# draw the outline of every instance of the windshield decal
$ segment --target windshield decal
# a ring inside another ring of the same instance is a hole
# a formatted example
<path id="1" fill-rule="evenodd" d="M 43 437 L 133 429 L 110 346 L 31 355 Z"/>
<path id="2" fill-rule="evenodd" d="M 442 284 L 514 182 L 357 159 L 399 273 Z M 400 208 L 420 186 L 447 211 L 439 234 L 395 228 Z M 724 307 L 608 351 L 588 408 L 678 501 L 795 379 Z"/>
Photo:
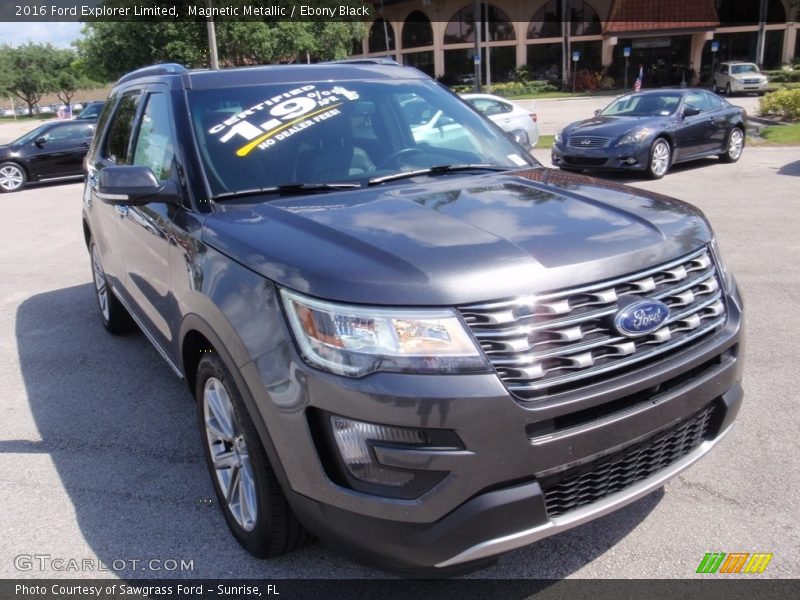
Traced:
<path id="1" fill-rule="evenodd" d="M 239 113 L 208 129 L 207 134 L 217 136 L 220 142 L 226 143 L 235 138 L 244 138 L 246 143 L 234 151 L 238 157 L 245 157 L 255 148 L 266 149 L 302 130 L 309 128 L 325 120 L 341 115 L 339 108 L 346 102 L 359 99 L 358 93 L 335 84 L 331 89 L 320 89 L 315 85 L 305 85 L 267 99 Z M 259 123 L 265 116 L 269 118 Z"/>

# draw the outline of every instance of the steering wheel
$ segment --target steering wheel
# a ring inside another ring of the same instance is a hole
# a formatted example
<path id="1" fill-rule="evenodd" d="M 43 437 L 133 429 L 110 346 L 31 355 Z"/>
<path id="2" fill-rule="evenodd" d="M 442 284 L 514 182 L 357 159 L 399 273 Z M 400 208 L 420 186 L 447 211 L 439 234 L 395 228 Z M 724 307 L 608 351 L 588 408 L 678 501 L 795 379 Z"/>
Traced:
<path id="1" fill-rule="evenodd" d="M 399 161 L 401 158 L 408 157 L 418 154 L 423 155 L 424 151 L 415 147 L 406 147 L 392 153 L 379 162 L 376 166 L 376 169 L 380 169 L 395 166 L 399 166 Z"/>

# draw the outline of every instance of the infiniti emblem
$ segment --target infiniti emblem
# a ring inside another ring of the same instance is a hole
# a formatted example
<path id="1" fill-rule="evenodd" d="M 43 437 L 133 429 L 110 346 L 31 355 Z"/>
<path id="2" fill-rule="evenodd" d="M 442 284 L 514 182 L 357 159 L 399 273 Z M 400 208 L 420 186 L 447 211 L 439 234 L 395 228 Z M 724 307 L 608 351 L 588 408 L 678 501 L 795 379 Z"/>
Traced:
<path id="1" fill-rule="evenodd" d="M 619 310 L 614 319 L 614 326 L 620 334 L 630 337 L 636 337 L 646 335 L 660 328 L 668 319 L 670 315 L 669 307 L 662 302 L 655 300 L 645 300 L 629 304 Z"/>
<path id="2" fill-rule="evenodd" d="M 581 142 L 582 145 L 590 145 L 591 143 L 591 141 L 587 139 L 583 139 Z"/>

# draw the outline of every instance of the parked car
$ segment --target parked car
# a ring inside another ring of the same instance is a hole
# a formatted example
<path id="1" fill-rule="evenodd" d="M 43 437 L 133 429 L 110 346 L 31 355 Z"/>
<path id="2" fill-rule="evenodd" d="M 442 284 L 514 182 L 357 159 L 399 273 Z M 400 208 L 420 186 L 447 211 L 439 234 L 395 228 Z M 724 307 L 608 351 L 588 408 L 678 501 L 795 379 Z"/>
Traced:
<path id="1" fill-rule="evenodd" d="M 539 135 L 538 120 L 534 105 L 534 110 L 527 110 L 517 104 L 498 96 L 487 94 L 462 94 L 461 97 L 515 138 L 523 147 L 532 149 L 538 143 Z"/>
<path id="2" fill-rule="evenodd" d="M 83 176 L 83 160 L 87 153 L 92 139 L 94 125 L 90 123 L 83 123 L 51 121 L 40 126 L 8 144 L 0 146 L 0 192 L 12 192 L 20 190 L 29 182 L 74 178 Z"/>
<path id="3" fill-rule="evenodd" d="M 0 116 L 5 117 L 13 117 L 15 116 L 15 112 L 13 109 L 8 108 L 0 110 Z"/>
<path id="4" fill-rule="evenodd" d="M 302 546 L 309 531 L 356 556 L 405 573 L 471 567 L 619 508 L 658 488 L 709 451 L 729 430 L 742 401 L 741 302 L 735 282 L 719 255 L 710 226 L 698 209 L 662 195 L 543 167 L 491 123 L 418 70 L 377 58 L 354 62 L 188 71 L 179 65 L 157 65 L 127 74 L 115 86 L 88 157 L 82 217 L 100 322 L 113 334 L 124 333 L 134 321 L 196 398 L 203 447 L 218 503 L 234 536 L 249 552 L 265 558 Z M 445 134 L 416 139 L 423 112 L 442 115 L 464 131 L 458 149 Z"/>
<path id="5" fill-rule="evenodd" d="M 615 170 L 644 172 L 652 178 L 662 178 L 673 164 L 710 156 L 718 156 L 722 162 L 737 162 L 745 146 L 746 116 L 744 109 L 731 105 L 724 99 L 705 90 L 695 89 L 658 89 L 629 94 L 617 98 L 604 109 L 597 111 L 594 117 L 572 123 L 556 134 L 551 153 L 552 164 L 568 170 Z"/>
<path id="6" fill-rule="evenodd" d="M 97 121 L 105 104 L 105 101 L 95 101 L 93 102 L 86 103 L 80 113 L 76 116 L 76 120 L 86 120 Z M 75 110 L 79 110 L 76 106 Z"/>
<path id="7" fill-rule="evenodd" d="M 735 93 L 757 92 L 760 96 L 767 92 L 769 82 L 768 78 L 754 63 L 740 62 L 723 62 L 716 66 L 712 86 L 714 92 L 724 92 L 729 96 Z"/>

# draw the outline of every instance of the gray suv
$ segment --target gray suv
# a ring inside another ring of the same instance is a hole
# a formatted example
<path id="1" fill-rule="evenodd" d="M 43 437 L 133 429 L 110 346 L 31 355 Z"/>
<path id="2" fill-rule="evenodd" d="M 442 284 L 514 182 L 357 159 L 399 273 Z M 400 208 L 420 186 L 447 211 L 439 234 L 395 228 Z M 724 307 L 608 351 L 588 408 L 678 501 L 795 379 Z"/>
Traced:
<path id="1" fill-rule="evenodd" d="M 705 454 L 729 431 L 742 401 L 742 306 L 734 280 L 721 261 L 710 226 L 698 209 L 672 198 L 543 167 L 494 124 L 421 72 L 382 60 L 211 71 L 159 64 L 124 76 L 109 95 L 88 157 L 82 221 L 103 325 L 117 335 L 137 325 L 196 397 L 203 446 L 220 506 L 235 538 L 254 555 L 267 558 L 293 550 L 313 534 L 362 559 L 399 572 L 448 572 L 476 565 L 619 508 L 652 491 Z M 417 136 L 406 107 L 426 104 L 450 130 L 447 135 Z"/>

